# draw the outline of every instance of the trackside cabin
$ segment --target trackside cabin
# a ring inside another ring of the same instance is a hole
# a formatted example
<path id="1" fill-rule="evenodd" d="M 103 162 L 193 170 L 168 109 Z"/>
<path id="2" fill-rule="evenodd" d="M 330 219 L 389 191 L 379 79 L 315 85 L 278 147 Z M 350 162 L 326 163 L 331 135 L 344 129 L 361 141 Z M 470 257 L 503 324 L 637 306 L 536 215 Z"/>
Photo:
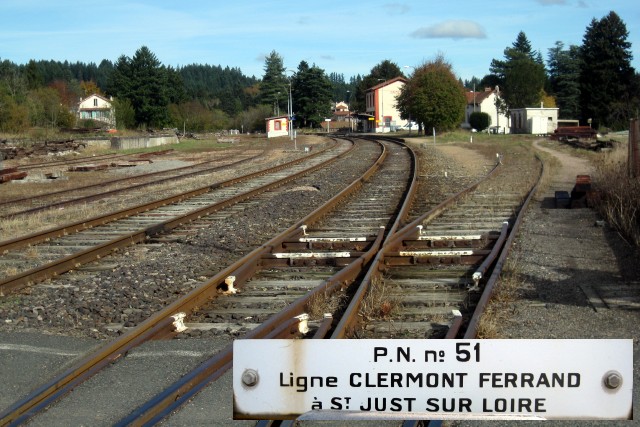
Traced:
<path id="1" fill-rule="evenodd" d="M 282 116 L 270 117 L 265 119 L 266 123 L 266 128 L 267 138 L 279 137 L 288 135 L 288 123 L 289 123 L 287 115 L 280 115 Z"/>

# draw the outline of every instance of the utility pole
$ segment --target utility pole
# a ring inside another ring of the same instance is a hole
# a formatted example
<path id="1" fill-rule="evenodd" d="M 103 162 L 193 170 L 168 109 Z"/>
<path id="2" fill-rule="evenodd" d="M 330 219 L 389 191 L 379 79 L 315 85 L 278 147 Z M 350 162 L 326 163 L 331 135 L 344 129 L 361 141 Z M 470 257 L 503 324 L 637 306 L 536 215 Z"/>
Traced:
<path id="1" fill-rule="evenodd" d="M 380 87 L 381 99 L 381 113 L 382 129 L 382 133 L 384 133 L 385 127 L 384 108 L 384 85 Z M 384 82 L 386 80 L 384 79 L 378 79 L 376 80 Z"/>

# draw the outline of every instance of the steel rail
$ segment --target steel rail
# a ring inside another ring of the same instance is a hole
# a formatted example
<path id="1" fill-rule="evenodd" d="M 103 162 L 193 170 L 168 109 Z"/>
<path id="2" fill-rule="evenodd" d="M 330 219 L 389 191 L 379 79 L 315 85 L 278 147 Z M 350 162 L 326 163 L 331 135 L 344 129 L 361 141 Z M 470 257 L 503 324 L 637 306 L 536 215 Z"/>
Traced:
<path id="1" fill-rule="evenodd" d="M 485 285 L 485 288 L 480 299 L 477 304 L 473 314 L 467 327 L 463 338 L 468 339 L 476 338 L 479 322 L 498 282 L 504 265 L 509 254 L 514 240 L 522 223 L 529 204 L 537 190 L 545 170 L 544 162 L 541 157 L 536 154 L 536 157 L 541 165 L 540 174 L 536 183 L 530 191 L 521 208 L 512 226 L 507 239 L 501 250 L 491 274 Z"/>
<path id="2" fill-rule="evenodd" d="M 9 293 L 78 267 L 83 264 L 96 260 L 119 249 L 145 241 L 148 237 L 168 231 L 181 225 L 256 196 L 256 195 L 270 190 L 321 168 L 343 156 L 348 152 L 345 152 L 324 162 L 268 184 L 222 201 L 147 227 L 141 228 L 137 231 L 120 236 L 107 242 L 76 253 L 4 279 L 0 281 L 0 296 Z M 172 198 L 176 201 L 183 200 L 188 197 Z M 231 180 L 220 185 L 225 186 Z"/>
<path id="3" fill-rule="evenodd" d="M 384 268 L 384 257 L 385 253 L 395 250 L 400 246 L 403 240 L 411 237 L 419 232 L 418 226 L 424 221 L 428 221 L 437 216 L 454 203 L 471 192 L 483 182 L 494 174 L 500 164 L 498 163 L 494 167 L 487 175 L 468 187 L 444 201 L 429 211 L 414 220 L 400 229 L 394 234 L 390 235 L 380 251 L 376 256 L 361 282 L 349 305 L 336 326 L 330 338 L 333 339 L 344 339 L 353 327 L 358 317 L 358 312 L 371 283 L 375 275 Z"/>
<path id="4" fill-rule="evenodd" d="M 183 404 L 196 392 L 206 386 L 213 378 L 217 378 L 230 367 L 233 355 L 233 346 L 229 345 L 215 356 L 202 364 L 193 371 L 197 373 L 198 381 L 194 381 L 192 376 L 180 378 L 171 388 L 158 394 L 151 400 L 137 409 L 116 425 L 123 426 L 131 426 L 154 425 Z M 330 295 L 342 288 L 352 283 L 359 277 L 379 250 L 384 240 L 388 235 L 382 227 L 373 245 L 357 259 L 345 267 L 307 294 L 299 298 L 277 314 L 272 316 L 259 326 L 239 339 L 246 339 L 265 338 L 265 332 L 274 328 L 279 324 L 289 318 L 303 314 L 309 300 L 319 294 Z M 409 148 L 412 166 L 411 178 L 403 201 L 390 229 L 397 229 L 402 219 L 407 217 L 411 203 L 408 197 L 412 197 L 415 193 L 416 173 L 417 168 L 415 153 Z M 343 198 L 337 195 L 333 204 L 326 203 L 323 208 L 301 221 L 304 225 L 312 224 L 315 220 L 310 216 L 322 217 L 335 208 L 338 201 Z M 351 193 L 361 186 L 381 165 L 385 157 L 381 157 L 371 169 L 361 178 L 355 181 L 345 190 Z M 248 266 L 242 271 L 236 271 L 232 274 L 245 280 L 255 273 L 255 266 Z M 316 335 L 323 338 L 330 328 L 333 319 L 325 320 Z"/>
<path id="5" fill-rule="evenodd" d="M 333 148 L 335 144 L 334 145 L 311 155 L 256 172 L 205 186 L 176 195 L 168 197 L 162 199 L 103 215 L 98 216 L 42 231 L 1 242 L 0 243 L 0 255 L 9 251 L 43 242 L 53 238 L 74 233 L 126 217 L 151 210 L 162 206 L 167 205 L 200 195 L 216 189 L 222 188 L 260 176 L 269 173 L 275 172 L 300 163 L 320 155 Z"/>
<path id="6" fill-rule="evenodd" d="M 0 219 L 17 217 L 19 215 L 31 214 L 51 209 L 53 208 L 97 200 L 123 192 L 127 192 L 153 185 L 157 185 L 168 182 L 208 173 L 218 170 L 232 167 L 241 163 L 258 158 L 260 155 L 251 157 L 233 162 L 228 164 L 211 167 L 175 176 L 166 177 L 158 180 L 134 185 L 123 188 L 115 189 L 91 195 L 78 197 L 20 211 L 13 212 L 5 215 L 0 215 Z M 116 179 L 94 184 L 27 197 L 0 202 L 0 207 L 26 201 L 32 202 L 35 200 L 96 188 L 106 187 L 105 186 L 129 181 L 142 179 L 160 175 L 182 171 L 207 164 L 217 162 L 215 161 L 208 161 L 192 165 L 160 171 L 143 174 Z"/>
<path id="7" fill-rule="evenodd" d="M 24 165 L 18 165 L 14 166 L 21 170 L 27 170 L 43 168 L 54 166 L 62 166 L 91 161 L 89 162 L 94 162 L 97 160 L 110 160 L 112 159 L 137 155 L 135 154 L 118 154 L 114 153 L 112 154 L 105 154 L 97 156 L 85 156 L 65 161 L 43 162 Z"/>
<path id="8" fill-rule="evenodd" d="M 324 205 L 267 242 L 224 269 L 209 280 L 151 316 L 136 327 L 81 360 L 72 368 L 59 375 L 7 409 L 0 414 L 0 425 L 17 425 L 27 420 L 70 391 L 81 382 L 92 376 L 109 363 L 122 357 L 134 347 L 149 339 L 157 339 L 171 336 L 174 332 L 174 315 L 189 311 L 218 296 L 217 289 L 229 275 L 236 275 L 239 281 L 249 276 L 255 270 L 262 255 L 274 249 L 281 248 L 284 241 L 291 236 L 299 234 L 302 225 L 315 222 L 331 210 L 327 205 L 333 206 L 358 189 L 364 180 L 371 176 L 380 165 L 387 154 L 384 150 L 372 167 L 360 178 L 356 180 L 348 187 L 332 198 Z M 276 329 L 279 323 L 274 320 L 268 324 L 264 324 L 250 332 L 250 337 L 264 337 Z M 215 370 L 230 363 L 230 353 L 226 355 L 222 351 L 211 363 Z M 352 272 L 343 270 L 335 279 L 339 282 L 333 286 L 339 287 L 343 280 L 349 280 Z M 382 229 L 374 245 L 381 245 Z M 295 304 L 291 304 L 287 313 L 297 311 Z M 315 292 L 324 292 L 326 288 L 319 286 Z M 290 318 L 289 314 L 281 314 L 282 317 Z"/>
<path id="9" fill-rule="evenodd" d="M 488 179 L 496 173 L 500 164 L 498 161 L 493 168 L 486 176 L 434 207 L 434 208 L 415 219 L 410 223 L 405 225 L 396 233 L 393 236 L 388 243 L 389 249 L 399 247 L 404 239 L 410 238 L 418 232 L 417 226 L 425 222 L 427 222 L 438 216 L 452 205 L 476 189 L 480 184 Z"/>

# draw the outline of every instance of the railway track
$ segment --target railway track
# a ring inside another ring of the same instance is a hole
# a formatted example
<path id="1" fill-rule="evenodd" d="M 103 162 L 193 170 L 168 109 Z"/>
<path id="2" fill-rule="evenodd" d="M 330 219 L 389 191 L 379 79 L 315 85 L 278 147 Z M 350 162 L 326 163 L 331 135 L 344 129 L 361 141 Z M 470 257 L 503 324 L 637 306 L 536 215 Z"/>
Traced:
<path id="1" fill-rule="evenodd" d="M 532 169 L 516 158 L 506 166 L 497 167 L 480 183 L 476 183 L 417 218 L 393 236 L 373 263 L 369 276 L 364 283 L 367 290 L 360 300 L 354 300 L 350 310 L 358 310 L 359 316 L 352 316 L 350 322 L 346 316 L 331 337 L 380 338 L 403 338 L 414 339 L 456 337 L 462 325 L 470 322 L 478 301 L 482 296 L 494 265 L 508 237 L 512 235 L 519 213 L 541 175 L 519 176 L 519 171 Z"/>
<path id="2" fill-rule="evenodd" d="M 134 157 L 137 155 L 127 154 L 112 154 L 107 154 L 92 156 L 83 156 L 59 161 L 37 162 L 22 165 L 18 165 L 16 161 L 6 162 L 22 170 L 46 169 L 64 167 L 75 164 L 90 163 L 115 160 Z"/>
<path id="3" fill-rule="evenodd" d="M 64 207 L 75 204 L 84 204 L 113 197 L 120 196 L 124 193 L 131 193 L 145 189 L 151 186 L 168 183 L 178 182 L 184 179 L 208 174 L 237 166 L 245 162 L 257 159 L 261 154 L 252 153 L 246 154 L 222 161 L 221 159 L 206 161 L 191 165 L 159 171 L 141 174 L 103 181 L 97 183 L 14 199 L 0 202 L 0 208 L 2 212 L 0 219 L 35 213 Z"/>
<path id="4" fill-rule="evenodd" d="M 225 279 L 229 276 L 228 271 L 233 271 L 238 281 L 243 282 L 245 271 L 249 273 L 262 258 L 263 253 L 266 249 L 275 247 L 275 240 L 284 242 L 284 237 L 280 236 L 265 244 L 247 256 L 251 259 L 256 259 L 251 264 L 246 258 L 238 261 L 188 295 L 181 302 L 172 304 L 143 323 L 140 327 L 128 332 L 102 353 L 101 362 L 92 361 L 82 365 L 88 370 L 92 370 L 100 365 L 108 364 L 112 360 L 113 354 L 129 351 L 131 347 L 152 336 L 158 337 L 173 334 L 171 326 L 174 320 L 167 320 L 166 313 L 174 314 L 178 311 L 192 311 L 186 308 L 200 307 L 212 297 L 219 295 L 219 287 L 223 286 Z M 316 212 L 314 217 L 323 217 L 329 209 L 348 194 L 353 192 L 363 184 L 362 180 L 368 178 L 366 176 L 352 183 L 348 190 L 335 197 L 330 204 Z M 292 233 L 297 234 L 301 232 L 301 225 L 309 223 L 308 218 L 303 223 L 294 225 L 285 233 L 286 237 Z M 277 255 L 271 254 L 265 254 L 265 259 L 278 260 Z M 372 174 L 382 162 L 380 158 L 368 175 Z M 268 326 L 263 326 L 262 330 L 266 329 L 267 333 L 271 332 Z M 381 236 L 378 225 L 375 232 Z M 378 245 L 381 237 L 377 237 Z M 63 383 L 59 381 L 55 382 L 59 385 Z M 218 279 L 223 276 L 222 282 Z M 85 371 L 81 376 L 87 375 Z M 77 377 L 70 380 L 75 381 Z M 280 248 L 283 249 L 282 242 Z M 372 145 L 368 142 L 367 146 Z"/>
<path id="5" fill-rule="evenodd" d="M 0 279 L 0 294 L 4 294 L 65 272 L 126 246 L 145 241 L 150 237 L 170 230 L 181 224 L 192 221 L 274 188 L 321 167 L 347 151 L 352 144 L 342 143 L 311 156 L 305 162 L 297 160 L 248 175 L 222 182 L 167 198 L 76 223 L 0 243 L 0 263 L 12 274 Z"/>
<path id="6" fill-rule="evenodd" d="M 57 397 L 61 390 L 49 390 L 62 385 L 72 387 L 105 364 L 119 358 L 150 337 L 172 336 L 182 323 L 169 316 L 180 311 L 188 313 L 190 329 L 216 329 L 229 340 L 239 336 L 246 338 L 266 338 L 306 336 L 339 338 L 349 335 L 353 337 L 420 338 L 455 337 L 464 317 L 450 314 L 453 307 L 469 307 L 464 321 L 469 321 L 476 286 L 484 287 L 490 272 L 476 281 L 468 265 L 491 264 L 486 258 L 497 259 L 510 227 L 503 225 L 505 217 L 512 220 L 524 200 L 522 193 L 512 199 L 501 195 L 495 184 L 470 189 L 456 196 L 457 208 L 443 213 L 454 201 L 446 202 L 396 232 L 408 219 L 411 200 L 403 197 L 415 194 L 415 165 L 410 167 L 412 155 L 405 147 L 386 142 L 388 153 L 367 177 L 353 183 L 346 193 L 335 197 L 343 202 L 335 209 L 336 200 L 293 226 L 286 232 L 222 271 L 182 301 L 174 303 L 144 323 L 147 329 L 137 328 L 81 363 L 83 371 L 70 379 L 58 378 L 40 390 L 52 391 L 53 395 L 35 397 L 36 402 L 18 402 L 30 407 L 23 409 L 16 405 L 4 413 L 3 421 L 24 419 Z M 120 421 L 122 425 L 157 421 L 184 402 L 208 383 L 222 376 L 230 366 L 231 348 L 229 344 L 202 364 Z M 386 288 L 381 296 L 371 296 L 373 288 Z M 362 303 L 368 300 L 374 311 L 362 311 Z M 345 196 L 359 187 L 361 191 L 344 202 Z M 480 230 L 478 217 L 487 218 L 486 226 Z M 416 278 L 426 273 L 430 279 L 421 283 Z M 498 203 L 509 206 L 504 209 L 496 209 Z M 474 210 L 482 213 L 475 216 L 467 215 Z M 325 312 L 333 312 L 333 316 L 323 317 Z"/>

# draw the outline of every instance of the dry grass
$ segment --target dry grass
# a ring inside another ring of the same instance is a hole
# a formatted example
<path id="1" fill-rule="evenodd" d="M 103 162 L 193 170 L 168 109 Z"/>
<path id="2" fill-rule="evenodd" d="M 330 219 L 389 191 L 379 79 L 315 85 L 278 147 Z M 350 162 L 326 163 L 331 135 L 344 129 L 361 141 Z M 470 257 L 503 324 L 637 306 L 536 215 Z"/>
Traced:
<path id="1" fill-rule="evenodd" d="M 627 240 L 631 244 L 637 247 L 640 246 L 640 196 L 640 177 L 630 177 L 628 173 L 627 154 L 626 147 L 622 147 L 608 154 L 597 162 L 594 184 L 595 193 L 591 200 L 595 207 L 611 226 L 618 230 Z"/>
<path id="2" fill-rule="evenodd" d="M 518 298 L 518 289 L 524 285 L 524 277 L 522 273 L 520 261 L 516 258 L 509 258 L 504 267 L 499 279 L 494 288 L 492 297 L 483 314 L 478 325 L 477 338 L 484 339 L 501 338 L 500 331 L 500 326 L 509 319 L 513 312 L 513 302 Z"/>
<path id="3" fill-rule="evenodd" d="M 399 301 L 389 295 L 389 290 L 385 282 L 385 278 L 381 276 L 376 276 L 373 279 L 368 291 L 361 304 L 359 312 L 360 317 L 366 321 L 386 319 L 390 318 L 399 311 L 400 305 Z"/>
<path id="4" fill-rule="evenodd" d="M 307 303 L 305 311 L 309 315 L 311 319 L 322 319 L 325 313 L 335 314 L 341 306 L 346 298 L 346 296 L 342 293 L 335 293 L 331 295 L 327 295 L 326 293 L 320 293 L 311 297 Z"/>
<path id="5" fill-rule="evenodd" d="M 540 197 L 548 191 L 553 181 L 553 178 L 557 170 L 562 167 L 562 163 L 554 156 L 548 153 L 539 150 L 537 154 L 541 157 L 544 164 L 544 171 L 537 189 L 536 194 L 537 197 Z"/>

